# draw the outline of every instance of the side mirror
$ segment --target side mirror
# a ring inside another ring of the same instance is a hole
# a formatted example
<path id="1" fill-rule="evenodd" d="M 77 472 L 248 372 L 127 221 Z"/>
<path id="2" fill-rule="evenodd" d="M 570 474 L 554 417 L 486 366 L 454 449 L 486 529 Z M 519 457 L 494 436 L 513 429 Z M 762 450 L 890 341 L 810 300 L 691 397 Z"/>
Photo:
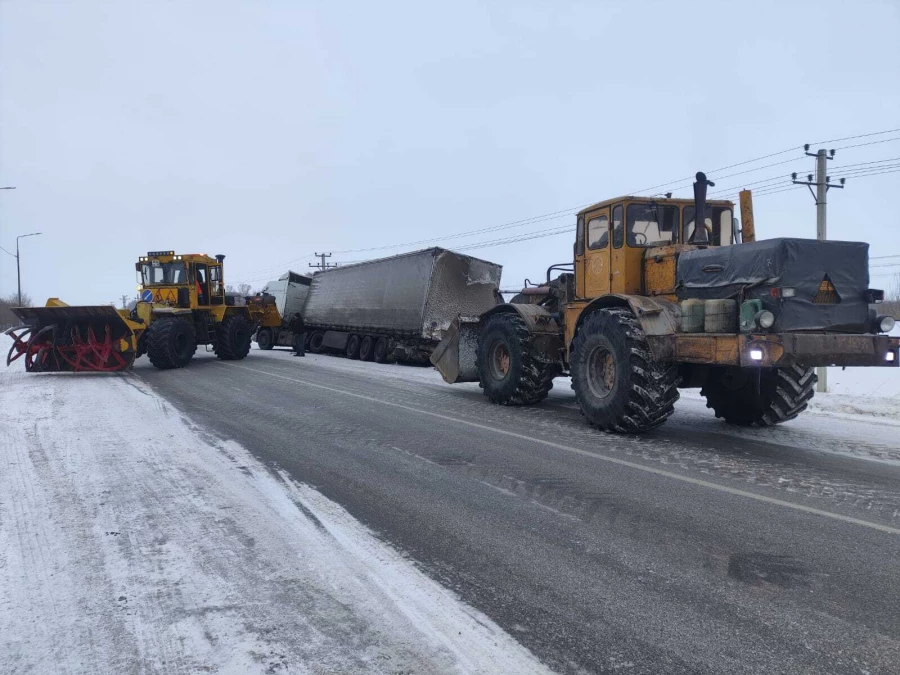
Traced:
<path id="1" fill-rule="evenodd" d="M 741 243 L 741 232 L 739 220 L 736 218 L 732 218 L 732 240 L 734 244 Z"/>

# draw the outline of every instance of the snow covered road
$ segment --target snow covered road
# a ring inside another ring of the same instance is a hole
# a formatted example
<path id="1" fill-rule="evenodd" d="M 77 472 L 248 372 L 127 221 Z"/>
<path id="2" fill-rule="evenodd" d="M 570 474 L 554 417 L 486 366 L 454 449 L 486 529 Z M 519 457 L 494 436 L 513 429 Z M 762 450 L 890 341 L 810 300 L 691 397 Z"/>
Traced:
<path id="1" fill-rule="evenodd" d="M 483 614 L 469 607 L 312 488 L 292 481 L 284 472 L 263 465 L 236 443 L 219 441 L 184 419 L 135 375 L 26 375 L 17 367 L 0 374 L 0 673 L 463 673 L 543 673 L 541 664 Z"/>

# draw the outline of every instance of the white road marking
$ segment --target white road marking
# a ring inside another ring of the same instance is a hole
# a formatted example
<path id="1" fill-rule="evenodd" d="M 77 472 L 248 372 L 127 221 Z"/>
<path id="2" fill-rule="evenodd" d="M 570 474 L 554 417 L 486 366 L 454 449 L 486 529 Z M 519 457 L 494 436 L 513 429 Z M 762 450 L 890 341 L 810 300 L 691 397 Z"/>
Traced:
<path id="1" fill-rule="evenodd" d="M 537 444 L 619 465 L 725 493 L 828 518 L 893 534 L 900 534 L 900 528 L 893 527 L 767 496 L 699 479 L 582 449 L 502 429 L 369 396 L 279 374 L 266 370 L 217 361 L 218 365 L 239 368 L 323 390 L 452 422 Z"/>

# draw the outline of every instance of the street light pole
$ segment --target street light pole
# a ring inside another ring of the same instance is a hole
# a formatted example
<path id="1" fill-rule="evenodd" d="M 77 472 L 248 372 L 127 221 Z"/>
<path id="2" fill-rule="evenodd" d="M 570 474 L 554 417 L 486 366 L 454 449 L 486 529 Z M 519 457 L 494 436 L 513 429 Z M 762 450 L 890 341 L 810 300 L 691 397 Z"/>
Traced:
<path id="1" fill-rule="evenodd" d="M 16 249 L 17 271 L 18 302 L 18 306 L 22 306 L 21 280 L 20 265 L 19 239 L 26 237 L 35 236 L 43 234 L 39 232 L 21 235 L 16 238 Z"/>

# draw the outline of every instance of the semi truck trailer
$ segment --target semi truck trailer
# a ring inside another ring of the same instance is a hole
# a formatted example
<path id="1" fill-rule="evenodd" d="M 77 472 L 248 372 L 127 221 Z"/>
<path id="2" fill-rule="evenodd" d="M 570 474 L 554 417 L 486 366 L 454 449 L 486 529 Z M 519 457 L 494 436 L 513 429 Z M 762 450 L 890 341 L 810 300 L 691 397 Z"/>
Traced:
<path id="1" fill-rule="evenodd" d="M 494 263 L 444 249 L 436 247 L 399 255 L 320 271 L 313 274 L 300 314 L 305 332 L 307 349 L 313 353 L 341 354 L 353 359 L 425 363 L 454 320 L 461 316 L 477 317 L 503 301 L 499 291 L 502 267 Z M 286 297 L 282 330 L 272 333 L 272 344 L 292 344 L 292 309 Z M 292 282 L 288 277 L 285 291 L 273 282 L 267 287 L 276 298 L 293 293 L 299 297 L 303 280 Z M 256 335 L 261 347 L 270 338 L 261 331 Z M 292 291 L 291 282 L 299 286 Z"/>

